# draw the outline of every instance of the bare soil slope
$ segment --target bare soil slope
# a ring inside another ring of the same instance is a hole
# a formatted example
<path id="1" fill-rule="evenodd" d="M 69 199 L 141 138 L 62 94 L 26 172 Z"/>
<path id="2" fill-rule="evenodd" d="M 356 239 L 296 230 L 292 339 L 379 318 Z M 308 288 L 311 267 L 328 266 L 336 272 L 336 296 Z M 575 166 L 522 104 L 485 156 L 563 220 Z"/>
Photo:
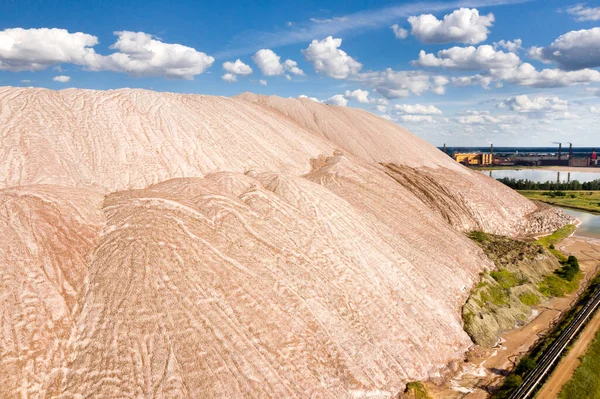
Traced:
<path id="1" fill-rule="evenodd" d="M 463 329 L 460 310 L 481 271 L 495 266 L 463 233 L 472 228 L 509 234 L 552 230 L 569 220 L 563 213 L 541 209 L 493 180 L 462 168 L 436 149 L 397 126 L 365 112 L 302 101 L 270 99 L 285 106 L 287 113 L 260 101 L 133 90 L 99 91 L 0 88 L 0 371 L 7 379 L 0 386 L 0 397 L 60 398 L 151 397 L 340 397 L 397 395 L 406 381 L 436 376 L 472 344 Z"/>

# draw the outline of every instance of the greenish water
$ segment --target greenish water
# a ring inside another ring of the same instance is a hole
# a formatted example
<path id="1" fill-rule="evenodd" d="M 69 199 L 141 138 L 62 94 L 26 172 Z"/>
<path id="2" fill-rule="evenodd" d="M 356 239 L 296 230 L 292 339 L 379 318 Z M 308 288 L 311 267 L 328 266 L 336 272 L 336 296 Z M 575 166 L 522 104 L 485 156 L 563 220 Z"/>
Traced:
<path id="1" fill-rule="evenodd" d="M 600 215 L 596 215 L 584 212 L 567 209 L 564 209 L 565 212 L 581 221 L 581 223 L 576 230 L 575 235 L 585 237 L 595 238 L 600 239 Z"/>

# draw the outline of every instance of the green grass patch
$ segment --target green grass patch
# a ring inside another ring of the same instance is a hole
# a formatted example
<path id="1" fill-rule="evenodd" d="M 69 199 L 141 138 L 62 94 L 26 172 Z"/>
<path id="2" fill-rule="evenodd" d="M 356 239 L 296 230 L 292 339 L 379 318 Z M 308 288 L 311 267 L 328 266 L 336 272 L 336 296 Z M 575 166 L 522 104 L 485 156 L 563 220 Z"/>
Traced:
<path id="1" fill-rule="evenodd" d="M 519 193 L 532 200 L 536 200 L 558 206 L 591 212 L 596 214 L 600 213 L 600 191 L 569 191 L 566 196 L 556 195 L 552 196 L 551 194 L 538 190 L 518 190 Z"/>
<path id="2" fill-rule="evenodd" d="M 501 286 L 488 284 L 487 283 L 486 290 L 481 292 L 481 298 L 483 302 L 490 302 L 497 306 L 503 306 L 509 303 L 509 294 L 505 288 L 504 290 Z"/>
<path id="3" fill-rule="evenodd" d="M 573 376 L 563 388 L 559 395 L 559 399 L 586 398 L 600 398 L 600 330 L 596 335 L 594 340 L 583 357 L 581 363 L 575 371 Z"/>
<path id="4" fill-rule="evenodd" d="M 413 381 L 415 382 L 409 382 L 406 387 L 405 392 L 407 394 L 414 396 L 414 398 L 419 399 L 433 399 L 433 397 L 429 395 L 423 383 L 422 383 L 418 381 Z"/>
<path id="5" fill-rule="evenodd" d="M 573 256 L 569 256 L 566 260 L 562 262 L 562 266 L 552 274 L 545 277 L 543 281 L 539 285 L 540 292 L 546 296 L 551 296 L 558 297 L 563 296 L 576 290 L 582 277 L 577 258 Z"/>
<path id="6" fill-rule="evenodd" d="M 524 304 L 528 306 L 535 306 L 539 304 L 540 302 L 540 298 L 538 295 L 531 293 L 527 293 L 519 296 L 519 300 Z"/>
<path id="7" fill-rule="evenodd" d="M 581 273 L 578 273 L 572 281 L 565 280 L 554 274 L 551 274 L 545 277 L 543 281 L 539 285 L 540 292 L 546 296 L 551 297 L 559 297 L 567 295 L 576 290 L 579 285 L 579 281 L 581 281 Z"/>
<path id="8" fill-rule="evenodd" d="M 516 274 L 505 269 L 490 272 L 490 276 L 499 284 L 501 288 L 506 289 L 514 287 L 522 283 L 522 279 L 518 278 Z"/>
<path id="9" fill-rule="evenodd" d="M 546 247 L 546 248 L 550 248 L 551 244 L 553 246 L 569 236 L 576 230 L 576 226 L 572 224 L 569 224 L 563 227 L 562 227 L 551 234 L 543 237 L 537 240 L 537 243 Z"/>
<path id="10" fill-rule="evenodd" d="M 569 224 L 557 230 L 553 233 L 547 236 L 542 237 L 536 241 L 536 243 L 545 247 L 558 259 L 561 261 L 566 261 L 567 259 L 562 252 L 555 248 L 555 245 L 572 234 L 575 230 L 576 226 L 572 224 Z"/>
<path id="11" fill-rule="evenodd" d="M 477 242 L 482 243 L 486 241 L 489 241 L 490 239 L 489 235 L 481 231 L 472 231 L 466 234 L 471 239 Z"/>
<path id="12" fill-rule="evenodd" d="M 562 278 L 555 274 L 548 275 L 544 279 L 539 285 L 539 289 L 542 294 L 548 297 L 561 297 L 565 295 L 575 291 L 578 287 L 581 279 L 581 273 L 578 273 L 573 280 L 569 281 Z"/>

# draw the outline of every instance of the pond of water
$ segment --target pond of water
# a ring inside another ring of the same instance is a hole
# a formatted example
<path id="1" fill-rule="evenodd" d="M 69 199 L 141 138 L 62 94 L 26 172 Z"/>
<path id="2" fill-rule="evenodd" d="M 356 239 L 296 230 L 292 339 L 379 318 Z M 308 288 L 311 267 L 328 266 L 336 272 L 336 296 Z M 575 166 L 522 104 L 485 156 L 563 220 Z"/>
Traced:
<path id="1" fill-rule="evenodd" d="M 575 233 L 575 235 L 579 236 L 595 238 L 600 239 L 600 215 L 599 215 L 567 209 L 564 209 L 564 211 L 574 217 L 575 217 L 581 221 L 581 223 Z"/>

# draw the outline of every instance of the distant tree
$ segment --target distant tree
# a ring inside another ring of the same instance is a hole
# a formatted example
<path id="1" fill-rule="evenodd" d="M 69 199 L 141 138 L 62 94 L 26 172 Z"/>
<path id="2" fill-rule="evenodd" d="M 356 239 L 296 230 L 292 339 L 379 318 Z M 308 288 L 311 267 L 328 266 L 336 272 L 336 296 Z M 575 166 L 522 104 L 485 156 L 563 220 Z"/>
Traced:
<path id="1" fill-rule="evenodd" d="M 537 182 L 526 179 L 504 178 L 499 178 L 497 180 L 510 187 L 517 190 L 541 190 L 564 191 L 589 191 L 600 190 L 600 179 L 582 183 L 577 180 L 569 182 L 555 182 L 551 181 L 543 182 Z"/>

